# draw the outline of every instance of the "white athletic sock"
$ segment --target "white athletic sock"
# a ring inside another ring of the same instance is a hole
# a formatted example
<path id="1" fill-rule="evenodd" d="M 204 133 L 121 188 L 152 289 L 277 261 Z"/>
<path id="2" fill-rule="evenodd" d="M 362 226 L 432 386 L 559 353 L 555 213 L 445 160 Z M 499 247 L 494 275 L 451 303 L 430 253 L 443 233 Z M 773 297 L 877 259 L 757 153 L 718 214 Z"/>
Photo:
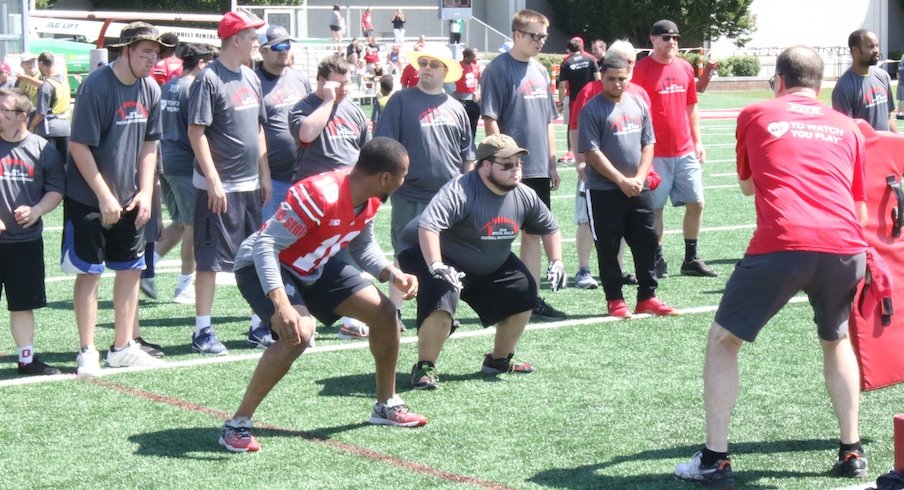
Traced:
<path id="1" fill-rule="evenodd" d="M 261 324 L 261 318 L 256 314 L 252 314 L 251 319 L 251 328 L 252 330 L 258 328 Z"/>
<path id="2" fill-rule="evenodd" d="M 18 357 L 18 362 L 22 364 L 28 364 L 33 362 L 33 345 L 26 345 L 24 346 L 17 347 Z"/>
<path id="3" fill-rule="evenodd" d="M 202 329 L 206 328 L 211 326 L 211 315 L 203 315 L 201 316 L 196 316 L 196 320 L 195 333 L 198 334 L 200 333 Z"/>
<path id="4" fill-rule="evenodd" d="M 156 266 L 161 259 L 162 258 L 155 250 L 153 259 L 154 261 L 154 265 Z"/>

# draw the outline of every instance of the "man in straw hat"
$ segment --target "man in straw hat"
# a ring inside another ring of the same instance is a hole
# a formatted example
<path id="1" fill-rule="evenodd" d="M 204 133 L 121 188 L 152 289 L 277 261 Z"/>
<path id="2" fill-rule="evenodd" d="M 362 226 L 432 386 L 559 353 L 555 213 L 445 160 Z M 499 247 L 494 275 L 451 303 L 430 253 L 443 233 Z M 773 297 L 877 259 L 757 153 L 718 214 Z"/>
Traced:
<path id="1" fill-rule="evenodd" d="M 261 225 L 261 205 L 269 199 L 272 187 L 262 124 L 267 118 L 260 81 L 249 67 L 254 51 L 260 46 L 256 30 L 264 25 L 264 21 L 236 12 L 227 12 L 221 21 L 217 31 L 221 41 L 221 55 L 198 75 L 191 87 L 188 115 L 188 134 L 196 159 L 192 182 L 197 190 L 194 223 L 196 268 L 195 289 L 196 324 L 192 338 L 192 350 L 205 355 L 226 355 L 226 347 L 217 339 L 212 327 L 211 318 L 217 272 L 232 272 L 234 257 L 242 240 L 256 231 Z M 266 344 L 271 343 L 270 335 L 258 332 L 257 341 Z M 253 318 L 250 333 L 259 325 L 259 319 Z"/>
<path id="2" fill-rule="evenodd" d="M 159 38 L 158 30 L 145 22 L 133 22 L 122 29 L 119 43 L 109 47 L 120 48 L 120 54 L 114 62 L 94 72 L 81 84 L 73 117 L 64 206 L 64 231 L 61 263 L 64 271 L 76 273 L 73 301 L 81 348 L 77 358 L 77 374 L 81 376 L 98 376 L 100 371 L 99 354 L 94 344 L 97 310 L 97 289 L 104 266 L 115 271 L 113 302 L 115 317 L 115 338 L 105 360 L 109 367 L 159 365 L 162 361 L 151 357 L 132 340 L 137 307 L 139 277 L 145 266 L 145 243 L 143 227 L 150 219 L 156 160 L 156 143 L 161 137 L 160 88 L 150 75 L 161 48 L 166 46 Z"/>
<path id="3" fill-rule="evenodd" d="M 469 119 L 463 105 L 443 91 L 443 83 L 458 81 L 462 74 L 461 65 L 453 59 L 448 48 L 440 45 L 427 45 L 424 49 L 407 54 L 412 66 L 418 67 L 419 82 L 417 86 L 400 91 L 391 97 L 381 115 L 381 123 L 374 135 L 389 137 L 401 142 L 409 152 L 411 163 L 406 181 L 392 197 L 391 237 L 395 253 L 399 253 L 399 238 L 404 227 L 424 210 L 431 199 L 449 180 L 472 169 L 475 156 Z M 398 307 L 401 303 L 401 291 L 391 290 L 391 298 Z"/>
<path id="4" fill-rule="evenodd" d="M 536 283 L 527 266 L 511 252 L 511 247 L 520 232 L 536 234 L 541 237 L 549 262 L 547 277 L 554 291 L 565 285 L 566 278 L 561 258 L 560 236 L 555 218 L 533 190 L 521 183 L 523 157 L 529 153 L 506 134 L 486 137 L 476 150 L 477 164 L 475 169 L 445 185 L 431 201 L 419 218 L 415 218 L 404 228 L 398 258 L 403 270 L 417 276 L 419 284 L 417 317 L 418 335 L 418 362 L 412 368 L 412 386 L 416 389 L 435 389 L 439 383 L 435 365 L 445 340 L 456 329 L 455 314 L 460 298 L 472 307 L 485 327 L 496 325 L 494 348 L 484 356 L 481 371 L 486 374 L 516 373 L 527 374 L 535 371 L 531 363 L 513 360 L 515 347 L 537 305 Z"/>

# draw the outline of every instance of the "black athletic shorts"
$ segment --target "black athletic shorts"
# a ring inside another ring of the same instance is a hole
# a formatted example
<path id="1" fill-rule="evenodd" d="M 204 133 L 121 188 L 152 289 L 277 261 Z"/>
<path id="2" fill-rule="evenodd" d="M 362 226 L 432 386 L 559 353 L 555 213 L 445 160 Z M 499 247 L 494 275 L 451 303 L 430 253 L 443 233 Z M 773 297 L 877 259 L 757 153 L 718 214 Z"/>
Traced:
<path id="1" fill-rule="evenodd" d="M 43 238 L 29 241 L 9 243 L 0 243 L 0 294 L 5 290 L 7 301 L 7 310 L 12 311 L 28 311 L 46 306 L 45 275 L 45 268 L 43 246 Z"/>
<path id="2" fill-rule="evenodd" d="M 123 213 L 119 221 L 109 227 L 103 225 L 99 209 L 68 198 L 64 202 L 64 229 L 63 234 L 61 267 L 64 272 L 86 274 L 102 274 L 105 265 L 112 270 L 142 270 L 146 267 L 144 252 L 146 243 L 143 229 L 137 229 L 135 225 L 138 209 Z"/>

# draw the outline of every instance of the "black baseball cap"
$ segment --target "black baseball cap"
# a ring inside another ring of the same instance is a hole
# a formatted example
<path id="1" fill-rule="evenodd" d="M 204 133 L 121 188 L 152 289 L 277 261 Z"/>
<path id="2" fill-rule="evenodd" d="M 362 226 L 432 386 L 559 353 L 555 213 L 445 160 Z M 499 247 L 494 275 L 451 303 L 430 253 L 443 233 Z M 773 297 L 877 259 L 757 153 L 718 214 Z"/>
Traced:
<path id="1" fill-rule="evenodd" d="M 679 35 L 679 31 L 677 25 L 671 20 L 664 19 L 660 20 L 653 24 L 653 25 L 649 34 L 653 36 L 669 34 L 672 35 Z"/>

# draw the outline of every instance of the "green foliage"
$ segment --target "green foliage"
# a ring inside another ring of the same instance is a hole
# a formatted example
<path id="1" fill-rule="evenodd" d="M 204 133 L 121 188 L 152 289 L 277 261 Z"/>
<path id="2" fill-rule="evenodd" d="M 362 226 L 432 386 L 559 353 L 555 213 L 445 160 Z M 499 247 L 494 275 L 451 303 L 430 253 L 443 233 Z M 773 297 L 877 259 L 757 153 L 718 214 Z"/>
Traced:
<path id="1" fill-rule="evenodd" d="M 750 6 L 753 0 L 680 0 L 559 0 L 549 3 L 554 13 L 551 23 L 562 27 L 562 31 L 583 35 L 587 38 L 599 37 L 608 41 L 621 38 L 627 38 L 638 47 L 649 47 L 649 30 L 653 23 L 664 18 L 675 21 L 681 33 L 683 46 L 702 46 L 702 42 L 724 36 L 735 39 L 739 46 L 745 44 L 755 25 L 755 19 L 750 13 Z"/>
<path id="2" fill-rule="evenodd" d="M 758 57 L 747 55 L 745 56 L 731 56 L 719 61 L 721 62 L 717 72 L 720 77 L 739 76 L 756 76 L 760 70 L 760 63 Z"/>
<path id="3" fill-rule="evenodd" d="M 552 74 L 552 65 L 556 64 L 561 65 L 565 56 L 560 54 L 546 53 L 542 53 L 538 55 L 537 59 L 546 69 L 548 73 Z"/>
<path id="4" fill-rule="evenodd" d="M 697 67 L 701 57 L 698 51 L 689 51 L 680 53 L 680 57 L 687 61 L 695 70 Z"/>
<path id="5" fill-rule="evenodd" d="M 230 9 L 230 0 L 108 0 L 94 0 L 94 7 L 98 10 L 123 11 L 148 11 L 169 12 L 214 13 L 224 13 Z M 295 6 L 303 4 L 303 0 L 250 0 L 247 5 L 288 5 Z"/>

